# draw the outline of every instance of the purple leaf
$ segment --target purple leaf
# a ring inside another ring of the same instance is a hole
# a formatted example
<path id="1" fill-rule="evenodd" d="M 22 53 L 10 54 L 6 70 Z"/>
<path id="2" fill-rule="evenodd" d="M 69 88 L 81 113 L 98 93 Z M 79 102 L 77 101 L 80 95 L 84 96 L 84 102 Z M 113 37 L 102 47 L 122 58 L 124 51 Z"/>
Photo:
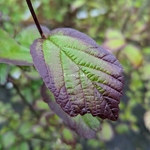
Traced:
<path id="1" fill-rule="evenodd" d="M 66 113 L 73 117 L 77 116 L 78 114 L 83 115 L 87 113 L 97 116 L 103 119 L 107 118 L 114 121 L 118 119 L 119 106 L 120 99 L 122 95 L 123 81 L 124 79 L 122 73 L 123 70 L 122 67 L 115 57 L 109 52 L 101 47 L 92 39 L 86 35 L 80 32 L 73 29 L 67 28 L 59 28 L 61 29 L 56 29 L 50 32 L 46 39 L 39 39 L 35 40 L 30 49 L 34 64 L 36 68 L 40 74 L 47 87 L 51 90 L 54 95 L 56 101 Z"/>

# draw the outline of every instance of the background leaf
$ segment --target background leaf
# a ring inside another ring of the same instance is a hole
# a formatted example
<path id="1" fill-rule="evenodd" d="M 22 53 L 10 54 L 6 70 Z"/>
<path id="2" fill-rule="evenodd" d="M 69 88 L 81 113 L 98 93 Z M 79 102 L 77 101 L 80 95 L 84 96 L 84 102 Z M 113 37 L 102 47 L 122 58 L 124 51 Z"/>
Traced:
<path id="1" fill-rule="evenodd" d="M 106 39 L 103 44 L 103 47 L 111 51 L 112 52 L 113 52 L 117 51 L 121 49 L 125 46 L 126 42 L 123 35 L 122 34 L 122 33 L 117 30 L 113 29 L 108 29 L 106 32 L 105 37 Z"/>
<path id="2" fill-rule="evenodd" d="M 135 68 L 139 67 L 142 63 L 143 62 L 143 58 L 141 53 L 139 49 L 135 46 L 130 44 L 131 45 L 128 45 L 123 48 L 121 53 L 123 53 L 128 59 L 133 66 Z"/>
<path id="3" fill-rule="evenodd" d="M 31 25 L 22 31 L 16 36 L 15 40 L 8 35 L 4 30 L 0 29 L 0 62 L 8 63 L 11 64 L 28 66 L 32 65 L 32 60 L 29 52 L 30 46 L 35 39 L 40 37 L 40 35 L 35 25 Z M 42 29 L 45 34 L 49 34 L 50 32 L 50 30 L 44 26 L 41 26 Z M 9 42 L 11 44 L 6 44 Z"/>
<path id="4" fill-rule="evenodd" d="M 29 66 L 32 65 L 32 61 L 29 51 L 30 50 L 20 45 L 4 31 L 5 30 L 0 29 L 0 62 L 12 64 L 19 65 Z"/>
<path id="5" fill-rule="evenodd" d="M 19 32 L 15 38 L 18 42 L 20 44 L 25 47 L 29 49 L 31 44 L 32 44 L 34 40 L 40 37 L 40 35 L 37 29 L 36 25 L 31 25 L 29 26 L 21 31 L 22 32 Z M 45 34 L 49 34 L 50 32 L 50 31 L 47 27 L 43 26 L 41 26 L 42 30 Z"/>

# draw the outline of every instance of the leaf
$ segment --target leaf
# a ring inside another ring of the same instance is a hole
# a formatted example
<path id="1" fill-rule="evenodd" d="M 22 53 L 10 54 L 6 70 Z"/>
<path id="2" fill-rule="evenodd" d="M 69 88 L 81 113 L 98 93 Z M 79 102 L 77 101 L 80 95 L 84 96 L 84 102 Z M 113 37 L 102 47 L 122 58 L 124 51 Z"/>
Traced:
<path id="1" fill-rule="evenodd" d="M 36 26 L 35 25 L 32 25 L 28 26 L 28 27 L 24 29 L 20 32 L 19 33 L 16 37 L 15 39 L 19 42 L 18 43 L 25 47 L 29 49 L 30 47 L 30 46 L 34 40 L 40 37 L 40 35 L 38 31 Z M 50 32 L 50 31 L 47 27 L 43 26 L 41 26 L 43 32 L 49 34 Z"/>
<path id="2" fill-rule="evenodd" d="M 140 73 L 142 73 L 142 76 L 139 77 L 147 82 L 150 78 L 150 63 L 145 63 L 140 69 Z M 148 54 L 148 56 L 149 56 L 149 55 Z M 148 84 L 149 84 L 149 83 L 148 82 Z"/>
<path id="3" fill-rule="evenodd" d="M 23 141 L 23 142 L 17 144 L 17 149 L 19 146 L 19 149 L 17 150 L 21 149 L 24 150 L 28 150 L 29 148 L 28 143 Z"/>
<path id="4" fill-rule="evenodd" d="M 129 126 L 127 124 L 121 123 L 118 125 L 117 125 L 116 129 L 117 133 L 122 134 L 127 133 L 129 130 Z"/>
<path id="5" fill-rule="evenodd" d="M 114 121 L 118 119 L 118 113 L 119 109 L 118 105 L 122 94 L 123 82 L 122 67 L 113 55 L 95 43 L 96 42 L 86 35 L 80 32 L 73 29 L 67 28 L 60 28 L 52 31 L 47 37 L 47 39 L 39 39 L 35 40 L 30 49 L 34 64 L 44 81 L 47 87 L 51 90 L 55 97 L 56 101 L 66 113 L 73 117 L 79 115 L 77 114 L 83 115 L 90 112 L 93 116 L 97 116 L 103 119 L 107 118 Z"/>
<path id="6" fill-rule="evenodd" d="M 14 144 L 16 139 L 15 135 L 13 131 L 9 131 L 4 134 L 3 135 L 2 141 L 4 149 L 8 149 L 10 147 Z"/>
<path id="7" fill-rule="evenodd" d="M 122 34 L 119 30 L 111 29 L 109 29 L 107 30 L 105 35 L 106 39 L 123 39 L 123 35 Z"/>
<path id="8" fill-rule="evenodd" d="M 125 40 L 123 39 L 108 39 L 110 40 L 106 40 L 103 44 L 103 47 L 110 50 L 110 51 L 115 52 L 113 51 L 118 51 L 119 50 L 125 46 Z"/>
<path id="9" fill-rule="evenodd" d="M 79 116 L 73 117 L 71 117 L 63 111 L 59 105 L 59 104 L 56 103 L 55 100 L 53 93 L 48 90 L 47 89 L 44 84 L 43 84 L 41 88 L 41 94 L 44 101 L 48 104 L 52 111 L 56 113 L 65 123 L 67 125 L 80 136 L 86 138 L 94 138 L 96 135 L 96 133 L 101 127 L 100 121 L 95 117 L 94 117 L 90 114 L 86 114 L 83 116 L 77 115 Z"/>
<path id="10" fill-rule="evenodd" d="M 139 50 L 136 46 L 129 44 L 122 49 L 122 54 L 123 54 L 127 57 L 129 61 L 132 65 L 134 68 L 138 68 L 140 65 L 141 67 L 141 65 L 143 61 L 143 57 Z"/>
<path id="11" fill-rule="evenodd" d="M 4 85 L 6 83 L 9 71 L 9 66 L 6 64 L 0 63 L 0 85 Z"/>
<path id="12" fill-rule="evenodd" d="M 104 122 L 103 125 L 103 130 L 100 131 L 102 132 L 99 132 L 98 136 L 100 140 L 106 141 L 110 141 L 114 136 L 113 130 L 110 124 L 106 122 Z"/>
<path id="13" fill-rule="evenodd" d="M 105 35 L 106 40 L 105 41 L 103 44 L 103 47 L 107 49 L 108 49 L 113 52 L 116 51 L 120 50 L 121 49 L 125 46 L 126 42 L 121 32 L 117 30 L 109 29 L 108 29 Z"/>
<path id="14" fill-rule="evenodd" d="M 29 49 L 25 48 L 26 47 L 21 46 L 12 38 L 7 34 L 4 30 L 0 29 L 0 62 L 12 64 L 19 65 L 29 66 L 32 65 L 32 59 L 29 52 Z"/>
<path id="15" fill-rule="evenodd" d="M 73 144 L 71 145 L 75 144 L 75 139 L 72 133 L 69 129 L 65 128 L 63 128 L 62 133 L 62 138 L 63 142 L 64 142 L 69 145 L 70 143 L 70 145 Z"/>

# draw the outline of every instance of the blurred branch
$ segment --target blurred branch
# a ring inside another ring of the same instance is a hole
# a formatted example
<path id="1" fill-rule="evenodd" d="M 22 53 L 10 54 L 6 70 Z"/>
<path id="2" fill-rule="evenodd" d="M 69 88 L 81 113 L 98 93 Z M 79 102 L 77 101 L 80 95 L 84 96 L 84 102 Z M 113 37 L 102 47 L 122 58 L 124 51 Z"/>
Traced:
<path id="1" fill-rule="evenodd" d="M 20 97 L 21 97 L 23 101 L 30 109 L 37 118 L 39 118 L 39 116 L 35 110 L 34 110 L 33 106 L 29 103 L 27 101 L 24 96 L 24 94 L 23 96 L 20 90 L 17 85 L 13 84 L 15 89 L 16 89 L 17 92 Z"/>
<path id="2" fill-rule="evenodd" d="M 123 23 L 121 31 L 124 32 L 126 30 L 128 22 L 129 22 L 133 8 L 134 4 L 134 2 L 132 2 L 132 5 L 129 10 L 125 19 L 124 23 Z"/>
<path id="3" fill-rule="evenodd" d="M 124 23 L 123 23 L 121 31 L 124 32 L 126 30 L 127 24 L 130 18 L 130 14 L 131 10 L 130 10 L 126 18 L 125 19 Z"/>
<path id="4" fill-rule="evenodd" d="M 14 87 L 17 92 L 17 93 L 21 98 L 25 105 L 27 105 L 35 116 L 39 119 L 40 116 L 38 114 L 34 109 L 32 105 L 29 103 L 21 92 L 19 88 L 18 87 L 18 86 L 15 82 L 13 78 L 9 76 L 9 79 L 12 83 Z"/>
<path id="5" fill-rule="evenodd" d="M 143 4 L 140 8 L 137 15 L 137 20 L 142 17 L 140 16 L 143 16 L 143 12 L 147 9 L 145 8 L 149 8 L 150 4 L 150 0 L 147 0 L 143 1 Z"/>
<path id="6" fill-rule="evenodd" d="M 40 116 L 34 109 L 32 105 L 29 103 L 21 92 L 18 86 L 18 85 L 14 79 L 13 79 L 10 75 L 8 79 L 11 83 L 12 81 L 12 83 L 14 87 L 17 92 L 17 93 L 21 98 L 25 105 L 27 105 L 30 109 L 31 112 L 35 115 L 38 120 L 39 120 Z M 52 139 L 50 138 L 51 136 L 47 138 L 43 137 L 40 136 L 42 135 L 36 136 L 38 135 L 31 137 L 34 139 L 38 139 L 38 140 L 50 142 Z M 46 126 L 43 126 L 44 131 L 46 132 L 50 132 L 48 123 Z"/>
<path id="7" fill-rule="evenodd" d="M 147 9 L 145 8 L 149 8 L 150 4 L 150 0 L 145 0 L 145 2 L 144 0 L 141 6 L 142 7 L 139 7 L 136 17 L 132 23 L 131 30 L 134 28 L 134 24 L 142 17 L 143 17 L 143 12 Z M 134 3 L 137 1 L 133 1 L 132 4 L 132 5 L 129 11 L 128 12 L 127 16 L 122 26 L 122 31 L 123 33 L 126 29 L 131 16 L 132 16 L 132 11 L 134 8 Z"/>

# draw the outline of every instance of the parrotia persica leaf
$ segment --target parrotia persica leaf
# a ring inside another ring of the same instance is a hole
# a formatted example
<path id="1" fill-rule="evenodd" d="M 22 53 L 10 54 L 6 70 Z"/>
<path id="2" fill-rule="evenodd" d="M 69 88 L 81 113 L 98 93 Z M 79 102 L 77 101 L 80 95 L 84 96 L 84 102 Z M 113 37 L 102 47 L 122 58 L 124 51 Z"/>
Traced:
<path id="1" fill-rule="evenodd" d="M 33 59 L 33 63 L 43 79 L 46 85 L 53 93 L 55 97 L 56 101 L 66 113 L 73 117 L 79 115 L 77 114 L 83 115 L 90 112 L 93 116 L 97 116 L 103 119 L 107 118 L 114 121 L 118 119 L 119 104 L 122 94 L 123 82 L 122 67 L 114 56 L 106 50 L 101 47 L 92 39 L 86 35 L 76 30 L 68 28 L 60 28 L 54 30 L 50 32 L 46 39 L 39 39 L 35 40 L 30 49 L 31 54 Z"/>

